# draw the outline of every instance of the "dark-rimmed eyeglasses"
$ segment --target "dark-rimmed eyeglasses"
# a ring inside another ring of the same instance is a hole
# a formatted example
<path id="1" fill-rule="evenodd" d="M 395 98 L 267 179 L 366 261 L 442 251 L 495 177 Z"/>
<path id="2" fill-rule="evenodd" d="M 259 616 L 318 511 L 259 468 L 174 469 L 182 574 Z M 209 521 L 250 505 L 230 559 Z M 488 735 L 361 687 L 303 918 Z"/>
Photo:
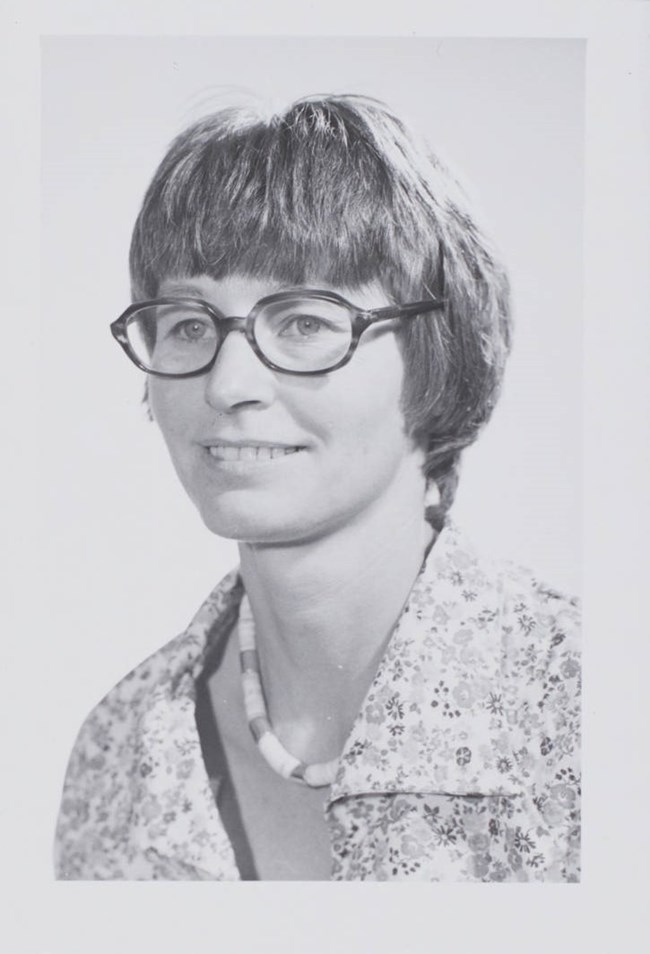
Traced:
<path id="1" fill-rule="evenodd" d="M 350 361 L 364 332 L 374 324 L 391 320 L 409 318 L 444 308 L 444 299 L 434 299 L 367 310 L 357 307 L 335 292 L 316 290 L 293 290 L 274 293 L 259 300 L 246 317 L 227 317 L 205 300 L 189 297 L 164 297 L 132 304 L 111 326 L 111 332 L 134 364 L 148 374 L 170 378 L 187 378 L 204 374 L 212 368 L 225 338 L 232 330 L 242 332 L 259 359 L 272 370 L 294 375 L 317 375 L 340 368 Z"/>

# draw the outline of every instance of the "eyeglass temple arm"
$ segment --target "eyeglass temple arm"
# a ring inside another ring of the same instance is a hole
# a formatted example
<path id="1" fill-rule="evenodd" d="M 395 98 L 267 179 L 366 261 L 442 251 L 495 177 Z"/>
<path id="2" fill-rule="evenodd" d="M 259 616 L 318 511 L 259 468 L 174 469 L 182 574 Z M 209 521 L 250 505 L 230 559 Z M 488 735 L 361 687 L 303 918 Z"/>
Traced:
<path id="1" fill-rule="evenodd" d="M 362 315 L 368 323 L 397 318 L 403 318 L 414 317 L 425 312 L 443 309 L 447 301 L 445 277 L 443 244 L 439 241 L 438 250 L 438 257 L 436 291 L 429 300 L 416 302 L 398 306 L 391 306 L 372 310 Z"/>
<path id="2" fill-rule="evenodd" d="M 442 300 L 429 299 L 429 300 L 416 302 L 398 306 L 388 306 L 363 313 L 363 317 L 370 322 L 375 322 L 399 318 L 403 318 L 414 317 L 418 315 L 429 311 L 438 310 L 444 307 L 445 302 Z"/>

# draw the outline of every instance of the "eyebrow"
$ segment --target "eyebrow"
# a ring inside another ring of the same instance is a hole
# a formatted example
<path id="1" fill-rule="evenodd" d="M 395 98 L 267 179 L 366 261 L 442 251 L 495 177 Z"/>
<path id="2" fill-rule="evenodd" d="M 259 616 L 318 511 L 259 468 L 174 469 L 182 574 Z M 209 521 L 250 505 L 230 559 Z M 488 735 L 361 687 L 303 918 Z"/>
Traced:
<path id="1" fill-rule="evenodd" d="M 171 283 L 170 285 L 166 285 L 164 292 L 160 288 L 159 291 L 162 297 L 177 295 L 187 295 L 191 297 L 204 298 L 204 294 L 201 289 L 191 285 L 179 283 Z"/>
<path id="2" fill-rule="evenodd" d="M 158 297 L 187 296 L 200 299 L 212 303 L 210 292 L 206 290 L 183 281 L 165 280 L 159 284 L 158 293 Z M 286 285 L 281 282 L 270 282 L 269 284 L 273 286 L 267 294 L 277 291 L 296 290 L 294 291 L 310 290 L 312 286 L 294 286 Z M 218 306 L 212 305 L 218 309 L 219 310 Z"/>

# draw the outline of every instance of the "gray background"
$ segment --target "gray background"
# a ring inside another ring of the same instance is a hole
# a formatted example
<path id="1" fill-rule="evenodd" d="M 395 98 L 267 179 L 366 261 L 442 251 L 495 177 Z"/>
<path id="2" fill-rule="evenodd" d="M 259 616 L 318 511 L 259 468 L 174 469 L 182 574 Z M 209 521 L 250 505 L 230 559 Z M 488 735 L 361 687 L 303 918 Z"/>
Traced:
<path id="1" fill-rule="evenodd" d="M 46 396 L 40 445 L 49 465 L 44 494 L 50 531 L 44 545 L 49 566 L 46 597 L 55 623 L 56 652 L 52 664 L 57 682 L 67 686 L 56 712 L 57 731 L 49 754 L 58 780 L 80 719 L 114 682 L 183 627 L 207 593 L 238 558 L 233 544 L 208 534 L 178 483 L 155 425 L 150 424 L 141 405 L 143 380 L 109 336 L 108 325 L 129 303 L 127 255 L 130 231 L 146 185 L 169 140 L 188 122 L 215 105 L 255 93 L 271 105 L 316 92 L 359 92 L 379 97 L 419 128 L 461 175 L 496 238 L 512 275 L 517 326 L 515 344 L 501 405 L 479 443 L 467 453 L 454 515 L 482 549 L 527 563 L 551 584 L 574 592 L 580 589 L 580 436 L 584 42 L 577 40 L 370 38 L 83 38 L 45 38 L 42 59 L 42 175 L 43 385 Z"/>

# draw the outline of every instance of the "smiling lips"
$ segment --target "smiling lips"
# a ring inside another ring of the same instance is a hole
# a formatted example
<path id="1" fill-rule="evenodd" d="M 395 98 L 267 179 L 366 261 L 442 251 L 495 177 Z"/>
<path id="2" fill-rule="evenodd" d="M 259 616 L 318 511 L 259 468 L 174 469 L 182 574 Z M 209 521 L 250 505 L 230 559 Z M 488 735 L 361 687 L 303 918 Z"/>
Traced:
<path id="1" fill-rule="evenodd" d="M 250 445 L 212 444 L 206 448 L 212 458 L 222 461 L 267 461 L 293 454 L 303 449 L 299 446 L 269 445 Z"/>

